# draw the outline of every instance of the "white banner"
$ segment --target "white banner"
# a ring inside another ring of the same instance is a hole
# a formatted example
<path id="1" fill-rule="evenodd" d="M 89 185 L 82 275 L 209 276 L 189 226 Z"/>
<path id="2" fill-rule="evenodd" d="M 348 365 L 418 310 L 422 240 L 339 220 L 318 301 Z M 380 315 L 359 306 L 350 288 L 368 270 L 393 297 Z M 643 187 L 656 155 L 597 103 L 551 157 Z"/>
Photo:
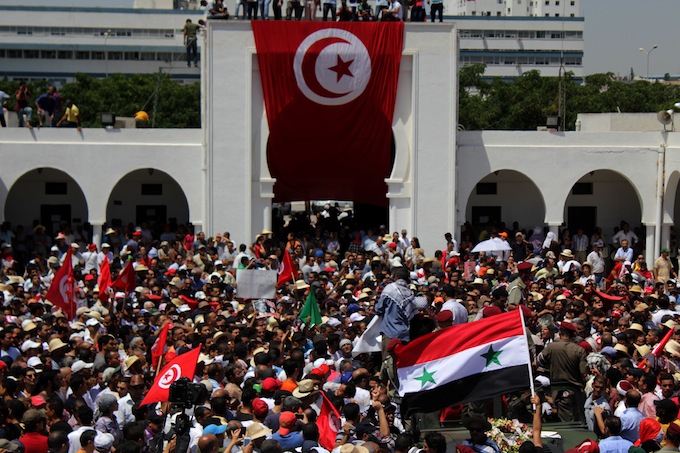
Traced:
<path id="1" fill-rule="evenodd" d="M 278 274 L 277 270 L 258 270 L 242 269 L 237 271 L 236 280 L 236 293 L 237 297 L 245 299 L 271 299 L 275 298 L 276 286 Z"/>

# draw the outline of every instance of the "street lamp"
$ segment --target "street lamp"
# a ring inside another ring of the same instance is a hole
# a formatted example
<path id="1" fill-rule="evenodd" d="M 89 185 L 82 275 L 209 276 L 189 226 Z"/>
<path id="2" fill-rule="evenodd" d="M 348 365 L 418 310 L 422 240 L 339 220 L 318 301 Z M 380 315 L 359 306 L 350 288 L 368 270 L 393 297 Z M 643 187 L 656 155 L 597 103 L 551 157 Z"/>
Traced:
<path id="1" fill-rule="evenodd" d="M 655 43 L 651 49 L 647 51 L 643 48 L 638 49 L 642 52 L 646 53 L 647 59 L 647 77 L 649 77 L 649 67 L 650 55 L 652 52 L 654 50 L 658 48 L 658 45 L 656 44 Z"/>
<path id="2" fill-rule="evenodd" d="M 108 78 L 108 58 L 107 41 L 112 32 L 109 28 L 104 34 L 105 36 L 104 46 L 105 50 L 105 77 Z"/>

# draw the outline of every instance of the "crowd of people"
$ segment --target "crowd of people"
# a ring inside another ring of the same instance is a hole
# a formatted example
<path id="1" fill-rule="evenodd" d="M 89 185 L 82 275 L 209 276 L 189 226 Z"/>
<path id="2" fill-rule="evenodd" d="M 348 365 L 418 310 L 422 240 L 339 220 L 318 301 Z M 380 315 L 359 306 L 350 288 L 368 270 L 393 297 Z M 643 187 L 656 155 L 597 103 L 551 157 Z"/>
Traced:
<path id="1" fill-rule="evenodd" d="M 512 310 L 520 310 L 525 318 L 537 390 L 504 396 L 501 414 L 495 414 L 488 400 L 444 409 L 437 416 L 443 422 L 460 418 L 471 434 L 455 451 L 501 452 L 488 435 L 488 417 L 501 415 L 537 425 L 552 421 L 581 421 L 592 433 L 578 451 L 677 451 L 680 441 L 677 394 L 680 362 L 680 333 L 677 329 L 677 275 L 666 248 L 650 270 L 632 253 L 639 245 L 626 225 L 609 243 L 617 246 L 612 259 L 603 259 L 601 237 L 514 228 L 486 227 L 482 232 L 443 235 L 440 250 L 423 250 L 417 237 L 410 237 L 406 229 L 390 233 L 385 226 L 358 229 L 328 206 L 312 221 L 303 215 L 264 231 L 251 244 L 235 242 L 227 232 L 210 237 L 187 226 L 164 226 L 157 230 L 146 224 L 106 228 L 100 243 L 92 243 L 89 227 L 61 225 L 54 233 L 38 223 L 31 230 L 5 223 L 0 226 L 2 325 L 0 332 L 0 450 L 29 452 L 177 452 L 178 414 L 184 412 L 168 403 L 140 405 L 161 366 L 197 347 L 202 347 L 193 381 L 205 389 L 204 399 L 190 408 L 189 452 L 275 453 L 285 451 L 359 453 L 412 453 L 418 443 L 411 420 L 401 416 L 399 395 L 390 370 L 390 351 L 354 352 L 374 315 L 383 318 L 383 337 L 407 342 L 438 329 L 451 328 Z M 244 269 L 277 269 L 287 253 L 296 265 L 297 273 L 277 288 L 275 299 L 240 299 L 235 277 Z M 72 256 L 77 309 L 74 320 L 45 297 L 51 283 L 67 256 Z M 137 280 L 133 292 L 100 291 L 97 284 L 103 260 L 108 261 L 113 281 L 130 260 Z M 320 445 L 318 419 L 322 391 L 342 416 L 334 445 Z M 322 322 L 313 325 L 299 314 L 311 291 L 318 302 Z M 171 323 L 159 366 L 151 366 L 150 350 L 164 325 Z M 425 436 L 421 451 L 445 453 L 448 440 L 433 431 Z M 493 237 L 512 246 L 482 253 L 470 252 L 476 243 Z M 542 451 L 539 434 L 519 451 Z"/>
<path id="2" fill-rule="evenodd" d="M 365 0 L 341 0 L 339 6 L 337 0 L 286 0 L 285 6 L 283 0 L 237 0 L 235 13 L 232 18 L 246 20 L 270 20 L 270 7 L 275 20 L 314 20 L 347 22 L 354 21 L 399 21 L 426 22 L 426 3 L 430 10 L 430 17 L 433 23 L 437 17 L 439 22 L 443 22 L 443 0 L 417 0 L 400 2 L 399 0 L 376 0 L 374 5 Z M 228 9 L 223 0 L 215 0 L 209 4 L 207 0 L 202 0 L 200 8 L 206 11 L 206 17 L 210 19 L 230 19 Z"/>
<path id="3" fill-rule="evenodd" d="M 55 86 L 51 86 L 43 93 L 34 99 L 32 94 L 25 81 L 21 81 L 15 93 L 11 96 L 3 91 L 0 91 L 0 127 L 8 127 L 7 119 L 4 114 L 4 106 L 13 98 L 15 103 L 14 111 L 17 116 L 19 127 L 33 128 L 32 116 L 35 109 L 38 119 L 37 127 L 69 127 L 81 130 L 81 122 L 79 109 L 71 99 L 62 100 Z"/>

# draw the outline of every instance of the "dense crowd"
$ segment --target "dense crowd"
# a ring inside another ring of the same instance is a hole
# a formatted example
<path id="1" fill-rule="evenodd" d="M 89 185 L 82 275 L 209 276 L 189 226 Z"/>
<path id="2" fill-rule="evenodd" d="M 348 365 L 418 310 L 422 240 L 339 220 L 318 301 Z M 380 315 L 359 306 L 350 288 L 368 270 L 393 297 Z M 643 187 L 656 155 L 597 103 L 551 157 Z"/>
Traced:
<path id="1" fill-rule="evenodd" d="M 483 401 L 443 409 L 437 416 L 443 423 L 461 419 L 471 435 L 456 451 L 499 452 L 499 447 L 485 432 L 491 430 L 486 418 L 500 415 L 535 425 L 551 421 L 582 421 L 592 433 L 579 451 L 628 451 L 676 451 L 680 443 L 677 388 L 680 345 L 675 306 L 678 293 L 675 270 L 666 248 L 650 270 L 632 252 L 640 246 L 626 224 L 611 240 L 568 233 L 487 227 L 482 231 L 465 230 L 459 243 L 449 232 L 443 236 L 440 250 L 427 251 L 405 230 L 390 233 L 385 226 L 362 229 L 330 206 L 311 219 L 302 215 L 263 231 L 252 244 L 234 242 L 227 232 L 210 237 L 187 226 L 166 225 L 156 231 L 147 224 L 106 228 L 100 243 L 92 243 L 89 227 L 63 225 L 52 234 L 41 224 L 29 229 L 4 223 L 0 228 L 3 314 L 0 335 L 0 450 L 33 452 L 176 452 L 180 409 L 167 403 L 139 406 L 161 366 L 201 345 L 194 381 L 206 389 L 201 402 L 190 407 L 189 451 L 274 452 L 283 451 L 361 453 L 409 453 L 418 443 L 411 420 L 402 416 L 387 351 L 355 353 L 373 316 L 382 316 L 384 344 L 394 338 L 406 343 L 437 329 L 451 328 L 512 310 L 521 310 L 528 330 L 536 390 L 504 396 L 501 414 L 494 414 L 491 402 Z M 287 252 L 298 267 L 297 274 L 277 288 L 275 299 L 239 299 L 235 276 L 243 269 L 277 269 Z M 77 311 L 73 320 L 44 296 L 67 255 L 73 258 Z M 129 260 L 137 277 L 134 292 L 100 292 L 97 282 L 105 258 L 114 281 Z M 323 392 L 342 416 L 334 445 L 320 445 L 318 417 Z M 150 350 L 164 325 L 171 323 L 160 365 L 151 367 Z M 312 291 L 321 311 L 321 322 L 313 325 L 299 313 Z M 437 432 L 426 434 L 422 451 L 444 453 L 448 441 Z M 472 254 L 475 243 L 488 239 L 502 243 L 498 249 Z M 521 446 L 522 451 L 541 451 L 540 438 Z M 601 249 L 611 247 L 611 256 L 603 256 Z"/>

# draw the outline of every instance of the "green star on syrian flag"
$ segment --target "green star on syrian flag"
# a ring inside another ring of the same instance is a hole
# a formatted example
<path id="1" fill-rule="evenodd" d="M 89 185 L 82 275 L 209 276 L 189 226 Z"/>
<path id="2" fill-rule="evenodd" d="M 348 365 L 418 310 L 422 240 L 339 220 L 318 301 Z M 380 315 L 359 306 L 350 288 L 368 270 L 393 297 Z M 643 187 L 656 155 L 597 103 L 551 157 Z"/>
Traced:
<path id="1" fill-rule="evenodd" d="M 490 345 L 488 350 L 485 354 L 481 354 L 481 358 L 482 357 L 486 360 L 486 364 L 485 367 L 487 367 L 491 364 L 494 363 L 500 366 L 502 366 L 499 360 L 498 359 L 499 356 L 503 351 L 500 349 L 496 351 L 493 350 L 493 345 Z"/>
<path id="2" fill-rule="evenodd" d="M 415 380 L 419 380 L 421 383 L 421 388 L 423 387 L 429 382 L 436 385 L 436 381 L 434 380 L 433 376 L 436 372 L 436 370 L 431 372 L 428 372 L 426 368 L 423 368 L 423 374 L 419 377 L 414 378 Z"/>

